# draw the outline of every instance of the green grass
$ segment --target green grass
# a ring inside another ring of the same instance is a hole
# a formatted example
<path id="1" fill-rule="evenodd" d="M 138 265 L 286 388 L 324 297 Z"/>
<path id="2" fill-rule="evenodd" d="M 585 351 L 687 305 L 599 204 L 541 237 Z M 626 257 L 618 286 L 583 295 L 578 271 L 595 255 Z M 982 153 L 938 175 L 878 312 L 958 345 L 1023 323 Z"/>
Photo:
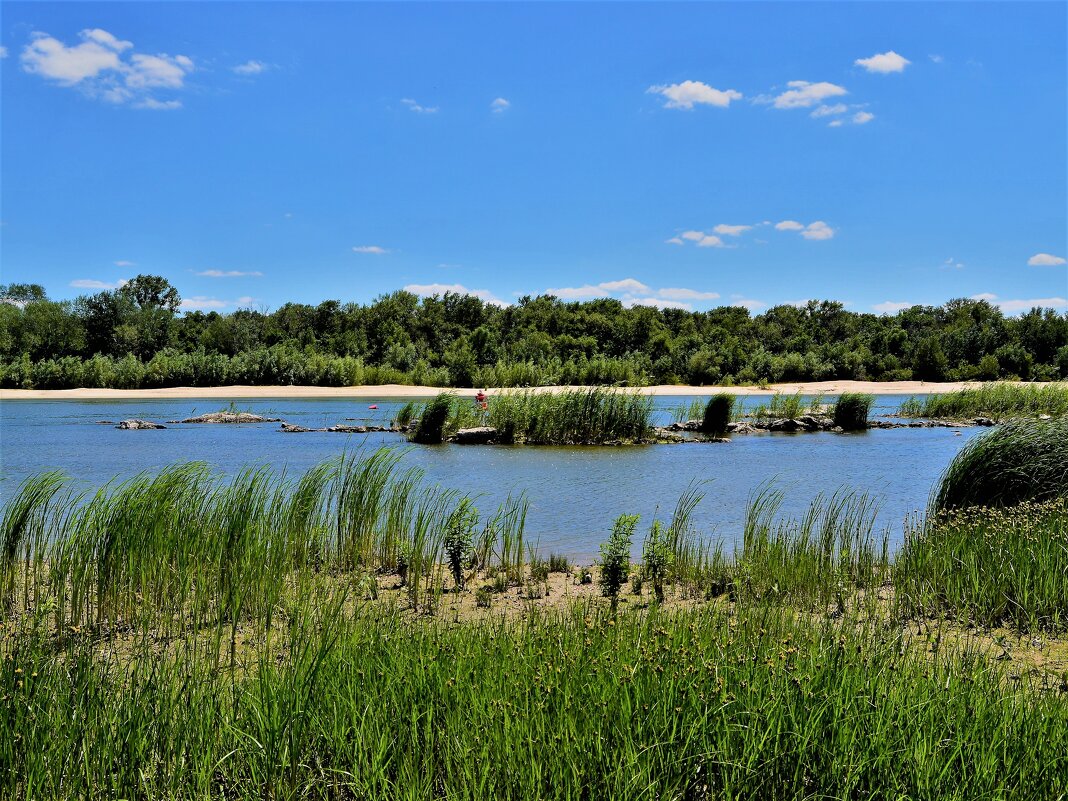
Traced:
<path id="1" fill-rule="evenodd" d="M 762 422 L 779 419 L 796 419 L 806 414 L 815 414 L 821 412 L 823 399 L 822 395 L 813 396 L 807 402 L 800 392 L 790 395 L 785 395 L 780 392 L 776 392 L 767 403 L 762 403 L 758 405 L 747 415 Z"/>
<path id="2" fill-rule="evenodd" d="M 970 441 L 957 455 L 946 469 L 932 498 L 931 509 L 937 511 L 968 506 L 1008 506 L 1027 500 L 1042 500 L 1068 496 L 1068 416 L 1046 420 L 1014 420 L 996 427 Z"/>
<path id="3" fill-rule="evenodd" d="M 907 417 L 963 420 L 978 417 L 988 417 L 997 421 L 1020 417 L 1033 417 L 1041 415 L 1062 416 L 1068 415 L 1068 383 L 1063 381 L 1044 385 L 1015 384 L 996 382 L 954 392 L 932 395 L 920 400 L 911 397 L 903 403 L 899 413 Z"/>
<path id="4" fill-rule="evenodd" d="M 705 435 L 721 435 L 725 433 L 728 425 L 734 417 L 737 399 L 734 395 L 727 393 L 720 393 L 713 396 L 708 400 L 701 413 L 702 424 L 701 429 Z"/>
<path id="5" fill-rule="evenodd" d="M 868 426 L 868 416 L 875 397 L 869 394 L 849 393 L 842 393 L 833 406 L 832 415 L 835 425 L 846 431 L 865 430 Z"/>
<path id="6" fill-rule="evenodd" d="M 1068 495 L 1050 501 L 1026 503 L 1010 508 L 994 510 L 976 507 L 938 514 L 924 523 L 914 523 L 907 532 L 906 543 L 894 563 L 894 582 L 901 614 L 908 616 L 951 616 L 989 626 L 1009 625 L 1021 630 L 1068 631 Z"/>
<path id="7" fill-rule="evenodd" d="M 781 517 L 782 494 L 765 486 L 750 500 L 741 546 L 731 557 L 695 531 L 691 518 L 704 489 L 692 484 L 656 535 L 658 571 L 669 604 L 649 606 L 623 591 L 617 614 L 598 596 L 508 620 L 489 609 L 483 621 L 461 624 L 437 611 L 449 586 L 442 534 L 462 515 L 472 562 L 489 566 L 505 588 L 528 587 L 566 559 L 524 566 L 526 499 L 520 496 L 473 520 L 466 496 L 427 485 L 420 471 L 404 467 L 402 451 L 382 450 L 331 460 L 298 477 L 250 468 L 225 481 L 195 462 L 109 485 L 93 495 L 73 495 L 55 473 L 29 480 L 3 510 L 6 602 L 0 621 L 0 798 L 33 798 L 376 798 L 1056 798 L 1068 792 L 1068 704 L 1055 679 L 1040 673 L 1013 676 L 974 645 L 917 635 L 880 610 L 879 594 L 893 577 L 903 613 L 956 615 L 1023 626 L 1063 626 L 1065 602 L 1066 503 L 937 518 L 892 566 L 869 499 L 848 493 L 818 499 L 800 519 Z M 396 573 L 404 588 L 389 602 L 362 601 L 378 573 Z M 977 593 L 958 559 L 962 554 L 991 579 Z M 1002 612 L 984 606 L 1008 596 Z"/>
<path id="8" fill-rule="evenodd" d="M 651 431 L 652 398 L 631 392 L 610 390 L 598 387 L 554 392 L 514 391 L 497 394 L 489 399 L 488 424 L 497 429 L 502 442 L 553 445 L 603 444 L 610 442 L 636 442 L 647 438 Z"/>
<path id="9" fill-rule="evenodd" d="M 688 404 L 681 404 L 671 408 L 672 422 L 679 423 L 683 423 L 695 420 L 700 420 L 703 414 L 705 403 L 701 398 L 696 398 Z"/>

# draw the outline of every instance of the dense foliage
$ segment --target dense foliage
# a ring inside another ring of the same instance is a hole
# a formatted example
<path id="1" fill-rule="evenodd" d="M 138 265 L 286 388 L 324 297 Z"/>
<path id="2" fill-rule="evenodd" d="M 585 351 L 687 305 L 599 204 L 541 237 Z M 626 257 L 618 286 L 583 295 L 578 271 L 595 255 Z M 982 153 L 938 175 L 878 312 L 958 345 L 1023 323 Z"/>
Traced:
<path id="1" fill-rule="evenodd" d="M 464 295 L 423 298 L 401 290 L 366 305 L 329 300 L 315 306 L 288 302 L 273 313 L 244 309 L 228 314 L 181 310 L 181 298 L 164 278 L 140 275 L 123 287 L 67 301 L 51 301 L 39 285 L 0 285 L 0 386 L 29 388 L 106 387 L 129 388 L 183 385 L 272 384 L 345 385 L 398 382 L 445 386 L 527 386 L 543 384 L 746 384 L 803 380 L 859 379 L 988 380 L 1007 376 L 1040 381 L 1068 376 L 1068 315 L 1038 308 L 1011 318 L 985 301 L 953 300 L 940 307 L 915 306 L 891 316 L 849 312 L 838 302 L 820 301 L 774 307 L 754 317 L 745 308 L 729 306 L 703 312 L 626 306 L 614 298 L 570 303 L 551 296 L 525 297 L 504 308 Z"/>

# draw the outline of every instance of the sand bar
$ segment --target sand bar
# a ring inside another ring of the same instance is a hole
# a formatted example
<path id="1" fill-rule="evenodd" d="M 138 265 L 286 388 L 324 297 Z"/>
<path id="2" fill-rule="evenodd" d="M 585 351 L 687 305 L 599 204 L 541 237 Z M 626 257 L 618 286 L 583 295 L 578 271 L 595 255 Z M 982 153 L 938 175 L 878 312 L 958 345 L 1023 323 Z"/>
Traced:
<path id="1" fill-rule="evenodd" d="M 0 400 L 107 400 L 162 399 L 321 398 L 421 398 L 432 397 L 442 390 L 436 387 L 389 384 L 347 387 L 273 386 L 176 387 L 133 390 L 88 388 L 60 390 L 34 390 L 0 389 Z M 668 396 L 707 396 L 720 392 L 727 392 L 738 395 L 767 395 L 773 392 L 834 395 L 844 392 L 860 392 L 881 395 L 918 395 L 943 393 L 982 386 L 980 382 L 933 382 L 911 381 L 889 382 L 847 381 L 843 380 L 737 387 L 662 385 L 637 388 L 637 392 L 647 395 Z M 458 396 L 473 397 L 478 389 L 452 389 Z M 537 387 L 541 391 L 561 391 L 575 387 Z M 509 390 L 489 388 L 490 393 Z"/>

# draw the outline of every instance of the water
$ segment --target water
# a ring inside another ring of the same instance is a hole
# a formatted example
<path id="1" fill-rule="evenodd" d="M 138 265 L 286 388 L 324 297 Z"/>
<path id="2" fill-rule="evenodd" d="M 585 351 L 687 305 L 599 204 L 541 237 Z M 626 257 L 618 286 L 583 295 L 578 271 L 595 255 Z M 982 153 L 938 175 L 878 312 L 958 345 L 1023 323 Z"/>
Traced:
<path id="1" fill-rule="evenodd" d="M 901 542 L 903 517 L 924 507 L 937 478 L 962 446 L 981 429 L 881 429 L 850 435 L 825 433 L 744 435 L 729 443 L 614 447 L 411 446 L 403 463 L 424 468 L 430 481 L 475 495 L 480 509 L 491 512 L 511 493 L 526 492 L 531 502 L 526 532 L 543 554 L 556 550 L 582 562 L 593 560 L 615 517 L 622 513 L 640 513 L 642 530 L 657 513 L 665 519 L 692 480 L 702 481 L 706 495 L 693 516 L 701 531 L 722 540 L 728 549 L 739 539 L 747 497 L 768 480 L 787 491 L 783 512 L 800 515 L 816 495 L 846 488 L 866 492 L 879 502 L 878 524 L 890 527 L 892 548 Z M 217 410 L 227 405 L 217 399 L 108 401 L 4 401 L 0 406 L 0 502 L 12 495 L 25 477 L 47 469 L 62 469 L 87 488 L 180 461 L 202 460 L 228 475 L 249 464 L 268 464 L 297 473 L 340 453 L 389 445 L 408 447 L 397 434 L 279 433 L 278 424 L 173 426 L 161 431 L 121 431 L 94 421 L 137 417 L 162 422 Z M 360 423 L 385 425 L 404 401 L 385 398 L 352 400 L 285 399 L 237 400 L 237 407 L 309 427 L 325 427 L 356 417 Z M 693 398 L 658 398 L 653 401 L 657 422 L 670 422 L 672 408 L 689 403 Z M 896 411 L 900 397 L 878 396 L 872 415 Z M 745 401 L 749 407 L 768 400 L 754 395 Z"/>

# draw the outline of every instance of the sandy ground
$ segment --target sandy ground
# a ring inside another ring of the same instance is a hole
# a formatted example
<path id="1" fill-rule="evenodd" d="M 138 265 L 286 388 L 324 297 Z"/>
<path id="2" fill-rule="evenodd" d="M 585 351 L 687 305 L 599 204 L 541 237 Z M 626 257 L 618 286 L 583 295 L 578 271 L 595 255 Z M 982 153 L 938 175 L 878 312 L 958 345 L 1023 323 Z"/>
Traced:
<path id="1" fill-rule="evenodd" d="M 434 387 L 389 384 L 351 387 L 265 386 L 180 387 L 136 390 L 86 388 L 63 390 L 30 390 L 0 389 L 0 400 L 70 400 L 175 399 L 304 398 L 422 398 L 435 396 L 442 389 Z M 859 392 L 887 395 L 914 395 L 944 393 L 981 385 L 976 382 L 954 382 L 936 383 L 917 381 L 886 382 L 844 381 L 827 381 L 739 387 L 664 385 L 645 387 L 635 390 L 641 394 L 664 396 L 699 396 L 727 392 L 737 395 L 766 395 L 772 392 L 833 395 L 843 392 Z M 464 397 L 473 397 L 478 389 L 455 389 L 455 393 Z M 541 387 L 538 391 L 560 391 L 574 387 Z M 490 393 L 507 390 L 489 388 Z"/>

